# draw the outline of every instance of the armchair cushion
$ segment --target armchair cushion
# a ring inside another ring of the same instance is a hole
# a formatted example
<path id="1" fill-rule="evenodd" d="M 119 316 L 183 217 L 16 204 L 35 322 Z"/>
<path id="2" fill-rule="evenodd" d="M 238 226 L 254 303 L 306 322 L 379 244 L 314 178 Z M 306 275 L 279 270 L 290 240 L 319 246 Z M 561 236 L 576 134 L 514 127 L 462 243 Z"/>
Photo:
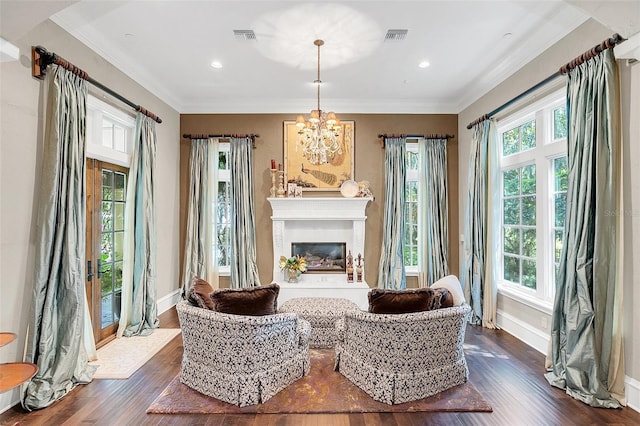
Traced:
<path id="1" fill-rule="evenodd" d="M 242 289 L 220 289 L 215 291 L 211 296 L 215 311 L 228 314 L 258 316 L 269 315 L 277 313 L 277 299 L 279 292 L 279 285 L 274 283 L 269 285 Z"/>
<path id="2" fill-rule="evenodd" d="M 211 294 L 214 290 L 212 286 L 206 281 L 202 279 L 197 277 L 193 277 L 192 281 L 192 285 L 188 292 L 187 296 L 187 300 L 194 306 L 206 309 L 213 310 L 214 308 L 214 304 L 211 298 Z"/>
<path id="3" fill-rule="evenodd" d="M 435 309 L 440 307 L 440 303 L 441 293 L 437 295 L 437 300 L 433 300 L 437 293 L 433 289 L 429 288 L 424 288 L 404 290 L 376 289 L 371 290 L 368 295 L 369 303 L 369 312 L 380 314 L 398 314 L 420 312 Z"/>

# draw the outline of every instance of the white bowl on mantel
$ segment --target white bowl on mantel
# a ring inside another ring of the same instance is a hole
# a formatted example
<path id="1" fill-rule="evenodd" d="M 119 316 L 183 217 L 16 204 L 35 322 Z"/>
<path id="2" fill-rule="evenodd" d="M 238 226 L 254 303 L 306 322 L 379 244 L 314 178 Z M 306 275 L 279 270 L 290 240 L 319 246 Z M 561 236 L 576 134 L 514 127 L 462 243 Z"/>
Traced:
<path id="1" fill-rule="evenodd" d="M 358 192 L 359 188 L 359 186 L 357 182 L 353 180 L 346 180 L 341 186 L 340 191 L 343 197 L 350 198 L 352 198 L 356 196 Z"/>

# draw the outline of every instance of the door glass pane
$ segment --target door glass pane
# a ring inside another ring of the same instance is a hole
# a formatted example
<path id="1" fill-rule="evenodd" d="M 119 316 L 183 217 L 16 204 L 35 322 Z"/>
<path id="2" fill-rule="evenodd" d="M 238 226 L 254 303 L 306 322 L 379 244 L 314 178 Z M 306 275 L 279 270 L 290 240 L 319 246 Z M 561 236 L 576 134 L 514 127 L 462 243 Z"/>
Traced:
<path id="1" fill-rule="evenodd" d="M 120 291 L 122 284 L 122 262 L 124 254 L 124 216 L 126 193 L 126 175 L 121 172 L 117 172 L 107 169 L 102 169 L 102 189 L 101 216 L 102 230 L 100 238 L 101 242 L 99 257 L 100 269 L 99 277 L 101 284 L 102 315 L 101 313 L 102 328 L 108 327 L 119 319 L 121 298 Z"/>

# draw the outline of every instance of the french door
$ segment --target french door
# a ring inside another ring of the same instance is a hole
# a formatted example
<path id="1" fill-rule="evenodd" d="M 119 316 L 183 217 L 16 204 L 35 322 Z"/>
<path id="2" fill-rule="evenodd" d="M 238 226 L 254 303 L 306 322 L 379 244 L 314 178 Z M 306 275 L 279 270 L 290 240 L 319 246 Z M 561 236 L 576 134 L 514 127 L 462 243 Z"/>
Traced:
<path id="1" fill-rule="evenodd" d="M 87 269 L 86 290 L 96 345 L 100 346 L 113 338 L 117 330 L 121 307 L 122 273 L 124 240 L 125 210 L 127 179 L 127 169 L 122 167 L 93 159 L 87 158 L 87 243 L 86 251 Z"/>

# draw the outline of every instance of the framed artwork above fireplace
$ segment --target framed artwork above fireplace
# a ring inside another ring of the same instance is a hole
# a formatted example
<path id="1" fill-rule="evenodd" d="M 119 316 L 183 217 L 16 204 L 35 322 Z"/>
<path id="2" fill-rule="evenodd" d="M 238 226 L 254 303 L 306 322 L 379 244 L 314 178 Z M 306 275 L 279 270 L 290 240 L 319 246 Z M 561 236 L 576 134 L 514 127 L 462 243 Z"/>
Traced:
<path id="1" fill-rule="evenodd" d="M 284 121 L 283 131 L 284 139 L 284 175 L 285 183 L 293 183 L 301 187 L 303 191 L 339 191 L 343 182 L 347 180 L 354 180 L 354 147 L 355 121 L 342 121 L 339 142 L 343 154 L 336 154 L 329 163 L 312 165 L 303 155 L 298 146 L 298 130 L 295 121 Z"/>

